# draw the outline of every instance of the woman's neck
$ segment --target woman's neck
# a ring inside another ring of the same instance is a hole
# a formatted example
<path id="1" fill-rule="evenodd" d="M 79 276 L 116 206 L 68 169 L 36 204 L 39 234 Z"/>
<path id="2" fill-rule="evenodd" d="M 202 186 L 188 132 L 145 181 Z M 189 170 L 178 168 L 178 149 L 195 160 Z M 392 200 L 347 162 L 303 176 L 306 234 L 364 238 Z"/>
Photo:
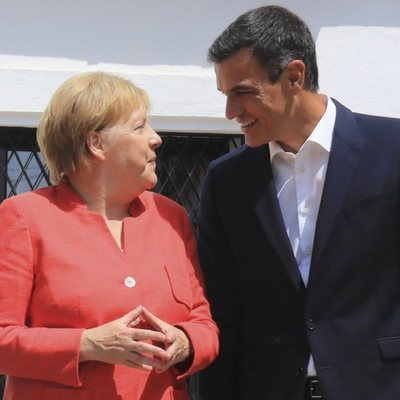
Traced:
<path id="1" fill-rule="evenodd" d="M 69 182 L 72 187 L 82 198 L 86 202 L 88 210 L 102 215 L 106 221 L 122 221 L 125 217 L 129 216 L 129 211 L 130 201 L 124 200 L 113 194 L 101 183 L 101 180 L 97 180 L 92 177 L 89 179 L 84 179 L 84 177 L 79 176 L 69 177 Z"/>

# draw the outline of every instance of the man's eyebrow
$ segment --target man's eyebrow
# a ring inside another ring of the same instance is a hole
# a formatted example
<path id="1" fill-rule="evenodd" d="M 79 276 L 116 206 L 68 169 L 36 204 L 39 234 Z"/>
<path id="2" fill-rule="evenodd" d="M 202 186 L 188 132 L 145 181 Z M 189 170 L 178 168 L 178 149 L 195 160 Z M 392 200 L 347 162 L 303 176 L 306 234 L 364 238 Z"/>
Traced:
<path id="1" fill-rule="evenodd" d="M 240 90 L 244 90 L 255 89 L 254 85 L 248 84 L 242 83 L 244 84 L 238 84 L 234 86 L 227 91 L 226 92 L 219 88 L 217 88 L 221 93 L 234 92 Z"/>

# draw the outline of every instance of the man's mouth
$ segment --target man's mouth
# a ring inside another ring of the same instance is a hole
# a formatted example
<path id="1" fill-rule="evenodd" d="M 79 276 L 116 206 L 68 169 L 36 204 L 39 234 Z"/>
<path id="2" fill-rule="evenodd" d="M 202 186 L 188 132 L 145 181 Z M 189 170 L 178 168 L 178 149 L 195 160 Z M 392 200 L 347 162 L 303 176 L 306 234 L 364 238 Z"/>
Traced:
<path id="1" fill-rule="evenodd" d="M 240 123 L 240 127 L 243 129 L 253 126 L 257 121 L 256 119 L 246 122 L 244 122 Z"/>

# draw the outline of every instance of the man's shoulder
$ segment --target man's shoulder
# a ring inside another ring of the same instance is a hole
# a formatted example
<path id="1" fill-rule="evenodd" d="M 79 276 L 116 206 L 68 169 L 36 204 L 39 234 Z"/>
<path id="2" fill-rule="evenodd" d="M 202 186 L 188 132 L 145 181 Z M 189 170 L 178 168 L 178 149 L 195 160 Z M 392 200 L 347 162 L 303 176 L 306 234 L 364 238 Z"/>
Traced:
<path id="1" fill-rule="evenodd" d="M 213 167 L 217 166 L 221 164 L 236 162 L 237 162 L 248 147 L 247 145 L 242 145 L 224 154 L 216 159 L 212 161 L 210 165 Z"/>
<path id="2" fill-rule="evenodd" d="M 384 127 L 389 129 L 393 128 L 399 130 L 400 124 L 400 118 L 386 116 L 382 116 L 364 113 L 352 111 L 336 100 L 332 99 L 334 102 L 340 119 L 344 114 L 350 115 L 351 114 L 359 125 L 362 125 L 371 129 Z"/>
<path id="3" fill-rule="evenodd" d="M 370 143 L 372 147 L 376 149 L 378 148 L 389 150 L 389 154 L 393 152 L 398 153 L 400 146 L 400 119 L 396 118 L 355 113 L 354 116 L 359 130 L 364 140 Z"/>
<path id="4" fill-rule="evenodd" d="M 266 145 L 258 147 L 250 147 L 244 144 L 233 150 L 221 156 L 210 163 L 210 170 L 219 169 L 227 170 L 236 167 L 240 167 L 241 164 L 247 160 L 251 160 L 259 156 L 266 157 Z"/>
<path id="5" fill-rule="evenodd" d="M 395 129 L 399 134 L 400 124 L 400 119 L 392 117 L 382 116 L 371 115 L 359 113 L 354 113 L 355 118 L 360 124 L 364 124 L 367 127 L 373 128 L 377 127 L 378 128 L 385 127 L 385 129 Z"/>

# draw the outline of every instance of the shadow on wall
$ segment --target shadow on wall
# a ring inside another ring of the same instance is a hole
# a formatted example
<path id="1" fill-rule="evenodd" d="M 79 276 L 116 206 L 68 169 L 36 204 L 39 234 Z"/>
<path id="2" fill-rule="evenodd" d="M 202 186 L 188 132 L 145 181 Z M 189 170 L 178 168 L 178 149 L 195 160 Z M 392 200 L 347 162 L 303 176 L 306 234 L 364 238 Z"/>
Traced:
<path id="1" fill-rule="evenodd" d="M 0 54 L 25 56 L 65 58 L 76 60 L 83 60 L 90 64 L 106 63 L 136 65 L 207 65 L 205 60 L 208 47 L 218 34 L 237 16 L 248 9 L 266 4 L 264 0 L 229 0 L 205 0 L 198 2 L 190 2 L 183 0 L 137 2 L 129 0 L 120 0 L 114 3 L 107 0 L 90 0 L 77 3 L 66 0 L 34 0 L 24 3 L 22 8 L 19 0 L 2 0 L 0 7 L 0 35 L 2 39 L 0 46 Z M 271 2 L 287 7 L 301 16 L 309 25 L 315 38 L 323 26 L 400 26 L 400 2 L 393 0 L 364 0 L 362 8 L 358 0 L 315 1 L 311 0 L 296 1 L 292 0 L 278 1 Z"/>

